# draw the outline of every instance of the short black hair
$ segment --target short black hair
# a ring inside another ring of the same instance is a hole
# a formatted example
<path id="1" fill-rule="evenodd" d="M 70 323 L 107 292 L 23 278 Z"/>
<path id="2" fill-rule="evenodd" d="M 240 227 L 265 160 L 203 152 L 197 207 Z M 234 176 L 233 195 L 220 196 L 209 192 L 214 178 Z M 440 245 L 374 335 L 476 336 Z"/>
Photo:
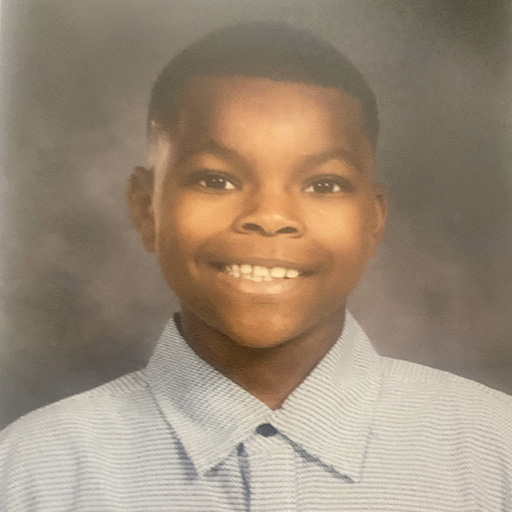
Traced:
<path id="1" fill-rule="evenodd" d="M 375 145 L 379 129 L 378 109 L 375 96 L 364 77 L 347 57 L 330 44 L 325 42 L 306 30 L 295 28 L 281 22 L 253 22 L 233 25 L 212 33 L 193 43 L 172 59 L 159 75 L 153 86 L 148 111 L 148 135 L 152 136 L 152 121 L 165 128 L 171 127 L 179 110 L 177 103 L 178 94 L 185 82 L 193 77 L 219 75 L 234 75 L 267 78 L 278 81 L 288 81 L 337 88 L 358 99 L 361 104 L 364 127 L 370 141 Z"/>

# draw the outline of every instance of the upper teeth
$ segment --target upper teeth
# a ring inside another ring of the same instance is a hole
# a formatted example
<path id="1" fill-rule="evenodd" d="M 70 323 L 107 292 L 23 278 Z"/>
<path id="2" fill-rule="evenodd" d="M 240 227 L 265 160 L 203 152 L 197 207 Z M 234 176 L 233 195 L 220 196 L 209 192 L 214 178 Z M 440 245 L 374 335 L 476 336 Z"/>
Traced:
<path id="1" fill-rule="evenodd" d="M 249 279 L 257 282 L 266 281 L 271 281 L 272 279 L 279 278 L 292 279 L 299 276 L 299 271 L 296 269 L 288 269 L 281 267 L 275 267 L 269 268 L 257 265 L 241 264 L 234 264 L 225 266 L 225 271 L 230 275 L 239 278 Z"/>

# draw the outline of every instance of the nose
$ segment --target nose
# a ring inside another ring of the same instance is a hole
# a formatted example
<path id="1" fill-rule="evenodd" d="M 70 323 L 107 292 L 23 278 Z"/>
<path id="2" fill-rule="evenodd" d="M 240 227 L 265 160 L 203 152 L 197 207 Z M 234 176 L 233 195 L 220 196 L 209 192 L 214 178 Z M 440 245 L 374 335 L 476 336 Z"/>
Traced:
<path id="1" fill-rule="evenodd" d="M 304 231 L 304 226 L 300 219 L 300 214 L 297 206 L 292 199 L 282 194 L 271 194 L 265 195 L 261 193 L 252 197 L 248 204 L 246 202 L 244 212 L 235 220 L 234 227 L 236 232 L 248 234 L 253 233 L 270 237 L 280 235 L 289 235 L 293 237 L 299 237 L 303 235 Z"/>

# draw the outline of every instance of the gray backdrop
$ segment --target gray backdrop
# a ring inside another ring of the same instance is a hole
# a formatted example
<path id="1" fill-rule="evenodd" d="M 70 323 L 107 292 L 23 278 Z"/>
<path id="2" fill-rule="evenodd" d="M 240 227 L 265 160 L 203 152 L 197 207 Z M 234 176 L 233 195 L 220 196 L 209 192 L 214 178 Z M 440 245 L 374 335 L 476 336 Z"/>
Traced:
<path id="1" fill-rule="evenodd" d="M 378 159 L 379 174 L 390 190 L 391 216 L 386 238 L 352 302 L 352 310 L 374 340 L 379 351 L 456 372 L 512 393 L 512 319 L 510 301 L 512 294 L 512 202 L 511 145 L 512 25 L 510 1 L 386 0 L 205 0 L 201 1 L 127 0 L 2 0 L 2 164 L 0 180 L 1 233 L 0 394 L 0 427 L 35 407 L 91 387 L 143 365 L 162 326 L 177 304 L 161 279 L 153 256 L 144 252 L 130 223 L 124 199 L 125 181 L 132 166 L 145 163 L 145 109 L 152 80 L 172 55 L 200 35 L 233 21 L 276 18 L 309 29 L 338 46 L 363 70 L 378 95 L 383 126 Z"/>

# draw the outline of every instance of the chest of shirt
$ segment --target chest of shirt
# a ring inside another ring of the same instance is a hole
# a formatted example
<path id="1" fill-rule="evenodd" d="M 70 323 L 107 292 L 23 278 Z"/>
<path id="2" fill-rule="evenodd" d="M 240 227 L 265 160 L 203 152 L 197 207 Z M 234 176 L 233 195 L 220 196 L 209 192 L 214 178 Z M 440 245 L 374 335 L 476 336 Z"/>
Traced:
<path id="1" fill-rule="evenodd" d="M 499 505 L 488 503 L 482 509 L 475 504 L 468 475 L 443 466 L 442 459 L 436 472 L 428 465 L 404 463 L 403 454 L 392 456 L 383 452 L 369 453 L 359 481 L 355 481 L 325 465 L 279 434 L 269 438 L 255 435 L 236 447 L 226 459 L 202 475 L 198 475 L 191 461 L 176 439 L 156 451 L 150 446 L 143 451 L 143 440 L 139 439 L 138 459 L 122 456 L 129 451 L 107 448 L 91 457 L 82 456 L 74 467 L 65 468 L 65 474 L 74 476 L 59 480 L 58 485 L 44 485 L 44 479 L 35 478 L 40 488 L 31 487 L 31 494 L 37 497 L 37 506 L 20 510 L 48 511 L 61 510 L 120 512 L 223 511 L 285 512 L 306 511 L 385 511 L 466 512 L 470 510 L 499 511 Z"/>

